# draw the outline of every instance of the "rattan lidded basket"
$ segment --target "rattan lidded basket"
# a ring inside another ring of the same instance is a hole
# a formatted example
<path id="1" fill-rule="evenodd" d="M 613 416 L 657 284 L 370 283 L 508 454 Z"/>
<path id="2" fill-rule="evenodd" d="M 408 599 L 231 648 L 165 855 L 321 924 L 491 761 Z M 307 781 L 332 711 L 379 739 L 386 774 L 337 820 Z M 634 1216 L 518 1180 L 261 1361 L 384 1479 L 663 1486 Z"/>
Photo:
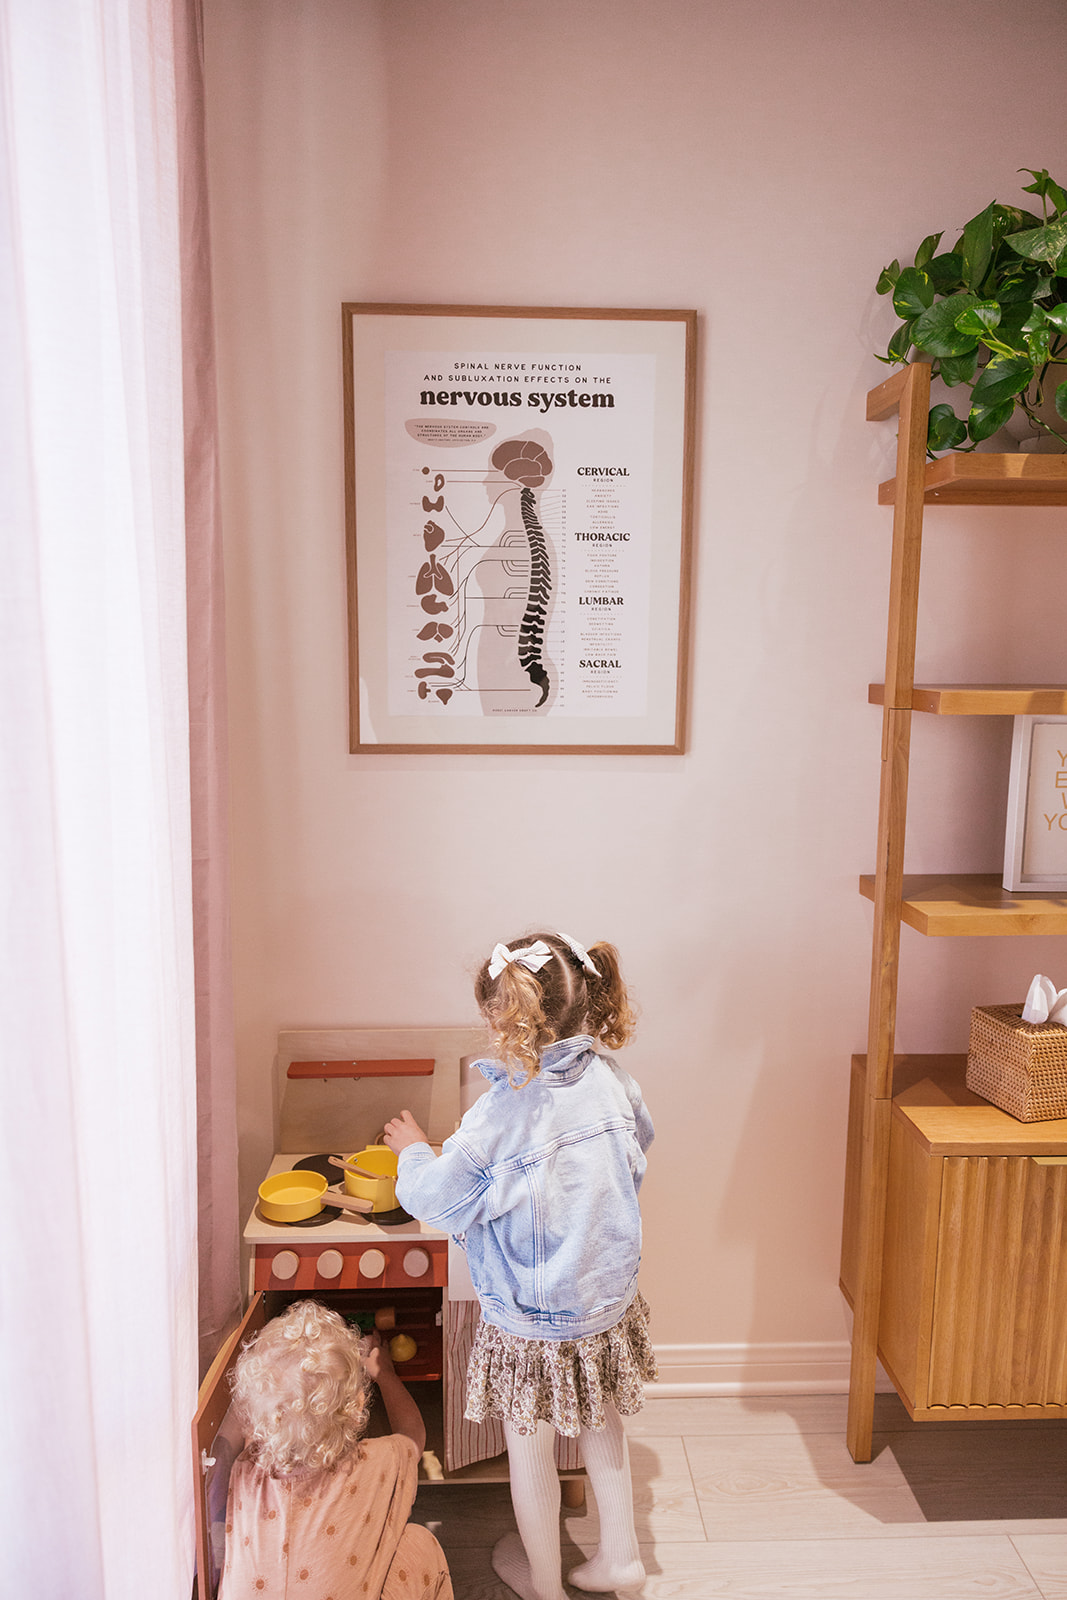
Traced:
<path id="1" fill-rule="evenodd" d="M 1022 1021 L 1023 1002 L 1013 1004 L 973 1008 L 966 1080 L 969 1089 L 1024 1123 L 1067 1117 L 1067 1027 L 1058 1023 L 1030 1023 Z"/>

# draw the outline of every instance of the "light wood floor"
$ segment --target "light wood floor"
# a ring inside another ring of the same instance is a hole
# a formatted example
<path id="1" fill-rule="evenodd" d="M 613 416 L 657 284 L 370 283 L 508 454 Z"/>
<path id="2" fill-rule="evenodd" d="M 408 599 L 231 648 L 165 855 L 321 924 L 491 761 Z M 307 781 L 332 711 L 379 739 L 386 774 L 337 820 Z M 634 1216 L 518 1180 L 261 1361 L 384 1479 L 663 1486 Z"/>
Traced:
<path id="1" fill-rule="evenodd" d="M 878 1396 L 874 1461 L 861 1467 L 852 1462 L 844 1443 L 845 1396 L 652 1399 L 638 1417 L 628 1420 L 638 1534 L 649 1579 L 641 1594 L 648 1600 L 970 1600 L 1067 1600 L 1067 1431 L 1059 1422 L 912 1424 L 895 1395 Z M 448 1555 L 457 1600 L 515 1600 L 492 1573 L 488 1555 L 496 1539 L 514 1527 L 507 1487 L 420 1488 L 413 1516 L 436 1532 Z M 591 1496 L 586 1510 L 563 1514 L 564 1569 L 577 1563 L 596 1546 L 596 1515 Z"/>

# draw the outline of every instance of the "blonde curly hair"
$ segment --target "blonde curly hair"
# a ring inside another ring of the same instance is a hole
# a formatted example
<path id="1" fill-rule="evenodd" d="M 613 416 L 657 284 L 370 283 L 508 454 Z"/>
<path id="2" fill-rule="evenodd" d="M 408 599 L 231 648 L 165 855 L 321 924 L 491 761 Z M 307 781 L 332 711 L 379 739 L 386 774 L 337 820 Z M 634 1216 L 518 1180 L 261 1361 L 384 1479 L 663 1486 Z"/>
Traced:
<path id="1" fill-rule="evenodd" d="M 250 1447 L 261 1465 L 275 1477 L 306 1469 L 330 1470 L 355 1449 L 366 1427 L 368 1384 L 361 1357 L 359 1336 L 336 1313 L 313 1301 L 300 1301 L 265 1326 L 242 1350 L 231 1378 L 233 1403 Z"/>
<path id="2" fill-rule="evenodd" d="M 554 932 L 533 932 L 508 942 L 509 951 L 542 939 L 552 950 L 554 957 L 533 974 L 519 963 L 508 963 L 495 979 L 489 976 L 489 959 L 484 962 L 475 979 L 475 997 L 492 1033 L 493 1046 L 507 1072 L 513 1088 L 522 1088 L 538 1075 L 542 1050 L 556 1041 L 586 1032 L 609 1049 L 621 1048 L 633 1035 L 637 1017 L 621 974 L 618 951 L 613 945 L 600 941 L 587 951 L 597 974 L 588 973 L 567 942 Z"/>

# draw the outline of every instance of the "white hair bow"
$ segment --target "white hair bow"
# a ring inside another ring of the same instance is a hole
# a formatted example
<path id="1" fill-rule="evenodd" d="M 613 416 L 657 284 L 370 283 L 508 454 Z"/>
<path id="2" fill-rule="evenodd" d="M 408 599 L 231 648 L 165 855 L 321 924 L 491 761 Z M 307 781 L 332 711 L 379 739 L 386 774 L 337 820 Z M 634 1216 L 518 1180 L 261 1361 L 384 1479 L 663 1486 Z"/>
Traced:
<path id="1" fill-rule="evenodd" d="M 586 949 L 577 941 L 570 936 L 556 929 L 557 936 L 567 944 L 581 964 L 585 972 L 601 977 L 599 970 L 593 962 Z"/>
<path id="2" fill-rule="evenodd" d="M 504 943 L 497 943 L 492 952 L 487 973 L 491 980 L 495 980 L 509 963 L 519 963 L 532 973 L 538 972 L 556 953 L 542 940 L 538 940 L 528 946 L 512 951 Z"/>

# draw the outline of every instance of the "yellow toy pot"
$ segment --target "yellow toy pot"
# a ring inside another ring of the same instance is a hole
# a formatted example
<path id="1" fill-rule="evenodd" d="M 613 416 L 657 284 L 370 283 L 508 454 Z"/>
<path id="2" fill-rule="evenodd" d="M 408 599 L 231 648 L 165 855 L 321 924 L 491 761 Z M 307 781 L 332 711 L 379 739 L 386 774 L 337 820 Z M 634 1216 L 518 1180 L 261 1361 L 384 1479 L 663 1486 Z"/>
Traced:
<path id="1" fill-rule="evenodd" d="M 397 1205 L 395 1183 L 398 1168 L 397 1155 L 385 1145 L 371 1145 L 346 1158 L 351 1163 L 376 1176 L 362 1176 L 346 1170 L 344 1180 L 346 1193 L 371 1202 L 373 1213 L 393 1210 Z"/>

